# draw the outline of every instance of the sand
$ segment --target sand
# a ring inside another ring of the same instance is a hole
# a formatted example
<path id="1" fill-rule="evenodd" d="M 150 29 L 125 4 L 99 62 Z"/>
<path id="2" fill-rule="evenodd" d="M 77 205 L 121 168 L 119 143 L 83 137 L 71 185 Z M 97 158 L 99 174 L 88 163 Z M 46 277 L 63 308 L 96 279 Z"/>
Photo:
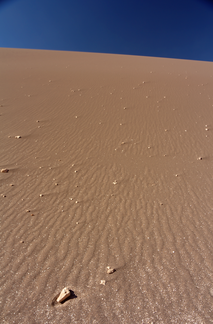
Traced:
<path id="1" fill-rule="evenodd" d="M 159 58 L 102 54 L 13 49 L 0 48 L 0 169 L 9 169 L 8 173 L 0 172 L 0 220 L 1 224 L 0 233 L 0 315 L 1 323 L 33 324 L 60 323 L 213 323 L 213 105 L 213 63 Z M 65 286 L 73 291 L 72 298 L 61 304 L 51 305 L 52 300 Z M 107 275 L 107 266 L 117 270 Z"/>

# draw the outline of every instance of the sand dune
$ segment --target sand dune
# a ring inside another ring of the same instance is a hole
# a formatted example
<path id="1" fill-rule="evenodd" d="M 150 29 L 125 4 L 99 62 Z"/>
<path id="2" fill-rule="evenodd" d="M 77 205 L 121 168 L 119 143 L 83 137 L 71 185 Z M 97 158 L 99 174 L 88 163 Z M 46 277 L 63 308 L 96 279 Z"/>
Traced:
<path id="1" fill-rule="evenodd" d="M 0 313 L 1 323 L 41 324 L 48 323 L 213 323 L 213 239 L 213 63 L 156 58 L 84 53 L 9 49 L 1 48 L 0 53 L 0 111 L 1 149 L 0 169 L 8 168 L 9 173 L 0 173 L 1 193 L 0 264 L 1 271 Z M 52 298 L 65 287 L 72 289 L 77 298 L 70 299 L 61 305 L 51 306 Z M 107 265 L 117 270 L 112 274 L 105 273 Z M 101 285 L 100 280 L 105 280 L 107 285 Z"/>

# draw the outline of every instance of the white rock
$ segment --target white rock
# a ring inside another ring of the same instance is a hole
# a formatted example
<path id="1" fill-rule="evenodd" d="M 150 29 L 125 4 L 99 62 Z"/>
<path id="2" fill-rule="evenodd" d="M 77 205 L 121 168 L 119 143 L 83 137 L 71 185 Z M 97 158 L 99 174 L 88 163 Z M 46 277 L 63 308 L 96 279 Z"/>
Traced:
<path id="1" fill-rule="evenodd" d="M 106 281 L 105 280 L 101 280 L 100 283 L 100 284 L 105 285 L 106 283 Z"/>
<path id="2" fill-rule="evenodd" d="M 112 268 L 111 269 L 109 265 L 107 268 L 107 274 L 111 274 L 115 272 L 116 270 Z"/>
<path id="3" fill-rule="evenodd" d="M 15 136 L 16 140 L 17 139 L 21 138 L 21 136 Z"/>
<path id="4" fill-rule="evenodd" d="M 69 289 L 65 287 L 66 288 L 63 288 L 58 298 L 57 297 L 57 302 L 60 303 L 67 299 L 70 295 L 70 291 Z"/>
<path id="5" fill-rule="evenodd" d="M 9 171 L 9 169 L 1 169 L 1 173 L 8 173 Z"/>

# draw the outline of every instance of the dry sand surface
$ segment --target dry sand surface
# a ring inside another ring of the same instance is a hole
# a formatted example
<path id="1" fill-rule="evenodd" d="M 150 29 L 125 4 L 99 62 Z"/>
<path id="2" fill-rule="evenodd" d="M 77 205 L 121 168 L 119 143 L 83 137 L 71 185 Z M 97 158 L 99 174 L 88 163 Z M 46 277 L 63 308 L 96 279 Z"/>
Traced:
<path id="1" fill-rule="evenodd" d="M 10 170 L 0 173 L 0 223 L 0 259 L 1 277 L 0 316 L 2 324 L 91 323 L 213 323 L 213 98 L 213 63 L 170 59 L 83 53 L 10 49 L 1 48 L 0 53 L 0 169 Z M 62 304 L 51 305 L 52 300 L 65 286 L 73 291 L 72 296 Z M 107 266 L 117 269 L 114 273 L 107 274 Z"/>

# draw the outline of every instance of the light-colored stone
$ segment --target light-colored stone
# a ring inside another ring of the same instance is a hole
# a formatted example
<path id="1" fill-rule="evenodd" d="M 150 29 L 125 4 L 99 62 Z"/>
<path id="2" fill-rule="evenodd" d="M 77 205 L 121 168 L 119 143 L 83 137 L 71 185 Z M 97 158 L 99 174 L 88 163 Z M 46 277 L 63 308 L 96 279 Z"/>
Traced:
<path id="1" fill-rule="evenodd" d="M 1 172 L 4 173 L 8 173 L 9 171 L 9 169 L 1 169 Z"/>
<path id="2" fill-rule="evenodd" d="M 101 285 L 105 285 L 106 283 L 106 281 L 105 280 L 101 280 L 100 283 Z"/>
<path id="3" fill-rule="evenodd" d="M 107 274 L 111 274 L 115 272 L 116 270 L 112 268 L 109 266 L 107 268 Z"/>
<path id="4" fill-rule="evenodd" d="M 63 288 L 58 298 L 57 297 L 57 302 L 60 303 L 67 299 L 70 295 L 70 291 L 69 289 L 65 287 L 66 288 Z"/>
<path id="5" fill-rule="evenodd" d="M 21 138 L 21 136 L 15 136 L 16 140 L 17 139 Z"/>

